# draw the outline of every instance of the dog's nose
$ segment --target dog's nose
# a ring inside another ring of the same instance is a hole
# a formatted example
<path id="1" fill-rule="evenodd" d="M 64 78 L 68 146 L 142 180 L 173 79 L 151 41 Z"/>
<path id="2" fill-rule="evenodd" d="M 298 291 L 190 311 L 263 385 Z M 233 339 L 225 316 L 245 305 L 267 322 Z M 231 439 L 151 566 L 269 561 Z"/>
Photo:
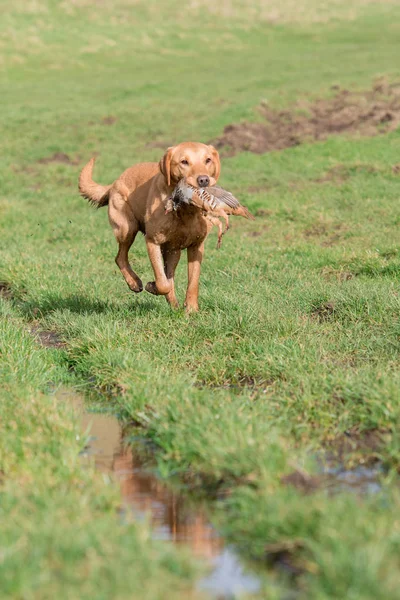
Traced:
<path id="1" fill-rule="evenodd" d="M 201 175 L 197 177 L 197 182 L 200 188 L 201 187 L 207 187 L 209 186 L 210 180 L 208 176 L 206 175 Z"/>

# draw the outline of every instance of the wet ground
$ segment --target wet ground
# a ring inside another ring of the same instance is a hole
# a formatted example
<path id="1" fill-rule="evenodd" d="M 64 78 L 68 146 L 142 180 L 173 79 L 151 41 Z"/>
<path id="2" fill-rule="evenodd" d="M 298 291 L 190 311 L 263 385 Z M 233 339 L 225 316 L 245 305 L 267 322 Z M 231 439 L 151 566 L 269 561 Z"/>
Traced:
<path id="1" fill-rule="evenodd" d="M 207 592 L 210 597 L 225 600 L 235 598 L 244 593 L 249 594 L 256 593 L 260 588 L 260 581 L 255 575 L 248 572 L 233 549 L 227 546 L 208 520 L 205 504 L 193 503 L 189 498 L 163 483 L 151 470 L 144 460 L 138 447 L 135 451 L 135 445 L 128 446 L 124 444 L 122 429 L 117 419 L 110 414 L 86 412 L 83 397 L 66 390 L 61 390 L 57 392 L 58 400 L 72 404 L 80 416 L 83 434 L 88 437 L 88 443 L 82 454 L 82 460 L 95 463 L 98 470 L 114 477 L 119 482 L 122 496 L 122 516 L 132 515 L 138 520 L 150 520 L 154 538 L 186 545 L 197 558 L 202 559 L 210 565 L 210 573 L 197 582 L 198 588 Z"/>
<path id="2" fill-rule="evenodd" d="M 227 545 L 212 525 L 208 517 L 207 504 L 193 501 L 188 495 L 178 491 L 158 478 L 144 457 L 145 440 L 126 444 L 120 423 L 116 417 L 107 413 L 87 412 L 83 396 L 61 388 L 56 394 L 59 400 L 71 404 L 80 416 L 82 434 L 87 440 L 87 445 L 81 454 L 82 460 L 95 465 L 98 470 L 113 477 L 119 482 L 122 499 L 121 514 L 123 518 L 132 517 L 139 521 L 150 520 L 153 538 L 186 545 L 194 556 L 206 562 L 210 567 L 209 574 L 198 581 L 197 586 L 210 597 L 225 600 L 237 598 L 244 594 L 248 597 L 262 589 L 260 579 L 253 573 L 248 571 L 235 551 Z M 364 495 L 378 492 L 381 488 L 379 480 L 383 470 L 379 462 L 370 466 L 359 466 L 347 470 L 341 463 L 326 457 L 324 461 L 320 458 L 320 473 L 314 476 L 297 470 L 281 479 L 282 484 L 295 486 L 300 492 L 311 493 L 324 489 L 329 493 L 350 492 Z M 290 574 L 291 570 L 284 560 L 278 559 L 275 566 Z"/>

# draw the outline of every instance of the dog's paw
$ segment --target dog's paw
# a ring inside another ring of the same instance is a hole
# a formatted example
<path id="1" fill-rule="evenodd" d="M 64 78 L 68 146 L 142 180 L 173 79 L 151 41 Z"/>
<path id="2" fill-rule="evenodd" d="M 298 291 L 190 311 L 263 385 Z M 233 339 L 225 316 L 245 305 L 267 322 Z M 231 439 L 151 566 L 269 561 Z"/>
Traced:
<path id="1" fill-rule="evenodd" d="M 185 303 L 184 305 L 186 314 L 190 314 L 199 312 L 199 307 L 197 303 L 190 303 L 192 304 Z"/>
<path id="2" fill-rule="evenodd" d="M 148 282 L 145 287 L 145 290 L 150 293 L 156 295 L 167 295 L 171 290 L 171 286 L 170 284 L 166 284 L 162 286 L 157 287 L 156 283 L 154 281 L 152 282 Z"/>
<path id="3" fill-rule="evenodd" d="M 145 287 L 145 290 L 150 293 L 154 295 L 159 295 L 155 282 L 154 281 L 152 282 L 148 282 Z"/>
<path id="4" fill-rule="evenodd" d="M 143 284 L 141 280 L 138 280 L 138 281 L 128 284 L 129 289 L 134 292 L 137 293 L 139 293 L 143 291 Z"/>

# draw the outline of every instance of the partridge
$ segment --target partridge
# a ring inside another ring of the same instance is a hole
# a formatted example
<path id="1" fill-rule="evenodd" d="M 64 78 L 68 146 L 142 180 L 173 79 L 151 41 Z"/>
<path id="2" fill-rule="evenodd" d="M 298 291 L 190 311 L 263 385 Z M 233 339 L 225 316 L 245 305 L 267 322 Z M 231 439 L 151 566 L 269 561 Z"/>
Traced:
<path id="1" fill-rule="evenodd" d="M 183 204 L 196 206 L 205 212 L 212 223 L 218 227 L 218 240 L 217 247 L 219 248 L 221 244 L 223 234 L 229 229 L 229 215 L 243 216 L 245 218 L 254 220 L 254 217 L 245 206 L 241 205 L 239 201 L 228 191 L 218 186 L 214 186 L 206 188 L 197 188 L 189 184 L 184 179 L 180 180 L 166 204 L 166 213 L 178 210 Z M 223 218 L 225 222 L 225 231 L 223 231 L 219 218 Z"/>

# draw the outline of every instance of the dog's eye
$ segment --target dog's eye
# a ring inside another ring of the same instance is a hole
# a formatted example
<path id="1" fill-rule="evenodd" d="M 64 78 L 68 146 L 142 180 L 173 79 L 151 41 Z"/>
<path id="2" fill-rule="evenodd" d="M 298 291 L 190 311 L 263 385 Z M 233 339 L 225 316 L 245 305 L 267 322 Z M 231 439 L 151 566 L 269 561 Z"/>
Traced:
<path id="1" fill-rule="evenodd" d="M 189 165 L 188 161 L 186 159 L 182 159 L 184 160 L 181 160 L 181 164 L 185 165 L 185 166 Z"/>
<path id="2" fill-rule="evenodd" d="M 210 164 L 212 162 L 211 158 L 207 158 L 205 162 L 205 164 Z"/>

